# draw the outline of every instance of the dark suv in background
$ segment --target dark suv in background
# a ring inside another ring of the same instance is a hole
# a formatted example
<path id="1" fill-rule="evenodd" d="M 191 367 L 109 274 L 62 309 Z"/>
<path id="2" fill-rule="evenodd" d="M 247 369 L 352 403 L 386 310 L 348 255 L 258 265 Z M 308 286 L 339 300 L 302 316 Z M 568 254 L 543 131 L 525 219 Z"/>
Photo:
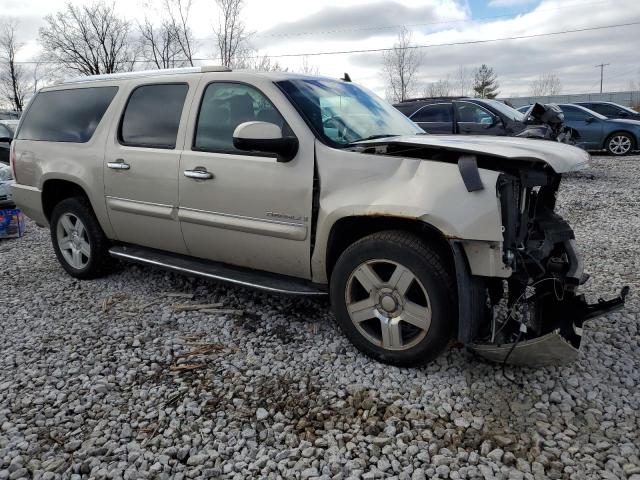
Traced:
<path id="1" fill-rule="evenodd" d="M 640 120 L 640 113 L 630 108 L 611 102 L 576 102 L 575 104 L 596 112 L 610 119 L 623 119 Z"/>
<path id="2" fill-rule="evenodd" d="M 524 115 L 520 112 L 497 100 L 460 97 L 440 97 L 438 98 L 421 98 L 409 100 L 393 105 L 400 111 L 428 133 L 437 134 L 461 134 L 484 135 L 515 135 L 528 128 L 524 121 Z"/>

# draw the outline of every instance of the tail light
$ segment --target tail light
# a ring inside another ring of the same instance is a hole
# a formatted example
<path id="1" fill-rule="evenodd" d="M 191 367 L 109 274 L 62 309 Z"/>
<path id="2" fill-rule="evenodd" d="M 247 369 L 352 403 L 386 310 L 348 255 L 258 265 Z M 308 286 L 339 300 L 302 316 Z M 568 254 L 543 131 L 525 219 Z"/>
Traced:
<path id="1" fill-rule="evenodd" d="M 11 142 L 10 149 L 10 164 L 15 182 L 17 183 L 16 168 L 16 154 L 15 152 L 16 144 L 15 140 Z"/>

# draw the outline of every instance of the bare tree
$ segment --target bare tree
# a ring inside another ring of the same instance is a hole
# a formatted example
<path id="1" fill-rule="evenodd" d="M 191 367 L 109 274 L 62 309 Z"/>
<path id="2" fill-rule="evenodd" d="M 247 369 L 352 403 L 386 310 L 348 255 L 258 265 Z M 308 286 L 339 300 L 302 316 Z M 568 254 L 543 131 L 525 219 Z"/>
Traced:
<path id="1" fill-rule="evenodd" d="M 185 66 L 187 62 L 182 53 L 183 53 L 178 40 L 178 33 L 170 21 L 163 20 L 160 25 L 155 25 L 149 18 L 145 18 L 138 26 L 140 37 L 141 55 L 143 59 L 159 69 L 171 68 Z"/>
<path id="2" fill-rule="evenodd" d="M 288 69 L 283 67 L 278 61 L 273 59 L 267 55 L 261 55 L 255 50 L 249 47 L 248 47 L 237 54 L 233 64 L 233 68 L 241 70 L 245 69 L 247 70 L 270 71 L 287 71 Z"/>
<path id="3" fill-rule="evenodd" d="M 302 74 L 315 75 L 319 75 L 319 68 L 317 64 L 311 64 L 309 60 L 309 56 L 305 54 L 302 59 L 300 66 L 297 71 Z"/>
<path id="4" fill-rule="evenodd" d="M 557 95 L 561 93 L 562 87 L 561 81 L 559 77 L 552 73 L 546 73 L 541 75 L 531 83 L 531 96 L 538 96 Z"/>
<path id="5" fill-rule="evenodd" d="M 471 75 L 468 69 L 464 66 L 460 65 L 457 71 L 456 89 L 460 96 L 468 96 L 471 86 Z"/>
<path id="6" fill-rule="evenodd" d="M 246 52 L 250 50 L 248 44 L 249 34 L 244 23 L 241 18 L 242 9 L 244 8 L 244 0 L 215 0 L 220 12 L 220 16 L 217 28 L 213 28 L 216 37 L 218 53 L 221 64 L 225 66 L 232 67 L 240 55 L 247 57 Z"/>
<path id="7" fill-rule="evenodd" d="M 31 89 L 34 94 L 42 87 L 55 81 L 63 79 L 61 73 L 59 70 L 59 65 L 53 64 L 48 61 L 40 55 L 34 59 L 33 67 L 31 70 Z"/>
<path id="8" fill-rule="evenodd" d="M 193 59 L 195 51 L 197 47 L 197 43 L 189 26 L 189 17 L 192 6 L 192 0 L 164 0 L 164 6 L 165 10 L 170 20 L 176 35 L 176 39 L 179 45 L 183 55 L 186 61 L 190 66 L 194 66 Z"/>
<path id="9" fill-rule="evenodd" d="M 24 45 L 17 40 L 17 32 L 19 24 L 16 20 L 6 20 L 0 26 L 0 95 L 11 104 L 11 108 L 19 112 L 22 111 L 25 97 L 29 89 L 29 84 L 22 65 L 16 62 L 16 57 L 18 52 Z"/>
<path id="10" fill-rule="evenodd" d="M 149 63 L 157 68 L 171 68 L 189 66 L 193 66 L 193 53 L 196 43 L 188 23 L 192 4 L 192 0 L 164 0 L 160 10 L 155 12 L 154 21 L 149 16 L 145 16 L 144 21 L 138 23 L 140 47 L 142 57 Z M 143 7 L 153 15 L 155 4 L 146 2 Z"/>
<path id="11" fill-rule="evenodd" d="M 45 26 L 40 29 L 40 41 L 48 58 L 71 71 L 86 75 L 90 75 L 132 70 L 138 53 L 136 46 L 131 37 L 131 23 L 117 15 L 113 4 L 98 1 L 92 4 L 80 5 L 66 4 L 65 9 L 53 15 L 48 15 L 44 18 Z"/>
<path id="12" fill-rule="evenodd" d="M 423 61 L 423 55 L 412 45 L 411 38 L 411 33 L 404 25 L 400 30 L 397 41 L 391 49 L 383 53 L 383 67 L 384 73 L 387 78 L 388 87 L 387 88 L 388 96 L 394 101 L 402 101 L 410 97 L 415 88 L 415 77 L 417 72 Z"/>
<path id="13" fill-rule="evenodd" d="M 449 96 L 452 88 L 448 76 L 444 79 L 440 79 L 435 82 L 429 83 L 426 88 L 424 94 L 425 97 L 444 97 Z"/>
<path id="14" fill-rule="evenodd" d="M 492 68 L 487 66 L 486 64 L 482 64 L 474 73 L 474 78 L 473 89 L 477 98 L 485 98 L 494 99 L 498 94 L 499 84 L 497 80 L 497 76 L 494 72 Z"/>

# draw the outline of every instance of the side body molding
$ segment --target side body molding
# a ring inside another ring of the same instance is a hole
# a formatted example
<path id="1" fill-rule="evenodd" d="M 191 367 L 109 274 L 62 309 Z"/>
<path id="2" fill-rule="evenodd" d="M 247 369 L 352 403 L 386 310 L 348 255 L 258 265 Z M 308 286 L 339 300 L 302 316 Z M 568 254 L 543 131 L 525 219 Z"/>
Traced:
<path id="1" fill-rule="evenodd" d="M 106 199 L 108 207 L 113 210 L 121 212 L 144 215 L 158 218 L 169 219 L 175 218 L 175 207 L 171 205 L 167 205 L 140 201 L 136 201 L 114 197 L 107 196 Z"/>
<path id="2" fill-rule="evenodd" d="M 178 218 L 183 222 L 232 230 L 279 238 L 301 241 L 306 239 L 308 230 L 306 225 L 291 223 L 266 220 L 255 218 L 232 215 L 216 212 L 212 212 L 194 209 L 180 208 L 178 211 Z"/>

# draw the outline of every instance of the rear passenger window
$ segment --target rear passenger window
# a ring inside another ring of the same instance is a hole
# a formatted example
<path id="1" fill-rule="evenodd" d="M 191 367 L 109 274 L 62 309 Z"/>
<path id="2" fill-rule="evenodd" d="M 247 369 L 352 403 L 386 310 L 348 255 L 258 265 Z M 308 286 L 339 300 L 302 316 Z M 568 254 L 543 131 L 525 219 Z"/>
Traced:
<path id="1" fill-rule="evenodd" d="M 411 119 L 412 121 L 425 123 L 432 122 L 430 123 L 443 122 L 452 122 L 451 105 L 445 104 L 435 104 L 433 105 L 429 105 L 424 107 L 415 114 Z"/>
<path id="2" fill-rule="evenodd" d="M 132 93 L 125 108 L 120 127 L 120 140 L 123 145 L 131 146 L 172 149 L 176 147 L 176 140 L 182 112 L 188 88 L 188 84 L 156 84 L 137 87 Z"/>
<path id="3" fill-rule="evenodd" d="M 247 152 L 237 150 L 233 145 L 233 132 L 239 124 L 250 121 L 261 121 L 275 124 L 282 128 L 286 122 L 265 95 L 249 85 L 218 82 L 208 85 L 203 96 L 197 123 L 193 149 L 196 150 L 247 154 Z"/>
<path id="4" fill-rule="evenodd" d="M 91 138 L 117 91 L 117 87 L 91 87 L 41 92 L 36 95 L 28 109 L 18 133 L 18 138 L 25 140 L 82 143 L 88 142 Z"/>
<path id="5" fill-rule="evenodd" d="M 621 113 L 619 109 L 611 105 L 603 104 L 594 104 L 590 106 L 586 106 L 586 108 L 606 116 L 613 117 L 617 116 Z"/>

